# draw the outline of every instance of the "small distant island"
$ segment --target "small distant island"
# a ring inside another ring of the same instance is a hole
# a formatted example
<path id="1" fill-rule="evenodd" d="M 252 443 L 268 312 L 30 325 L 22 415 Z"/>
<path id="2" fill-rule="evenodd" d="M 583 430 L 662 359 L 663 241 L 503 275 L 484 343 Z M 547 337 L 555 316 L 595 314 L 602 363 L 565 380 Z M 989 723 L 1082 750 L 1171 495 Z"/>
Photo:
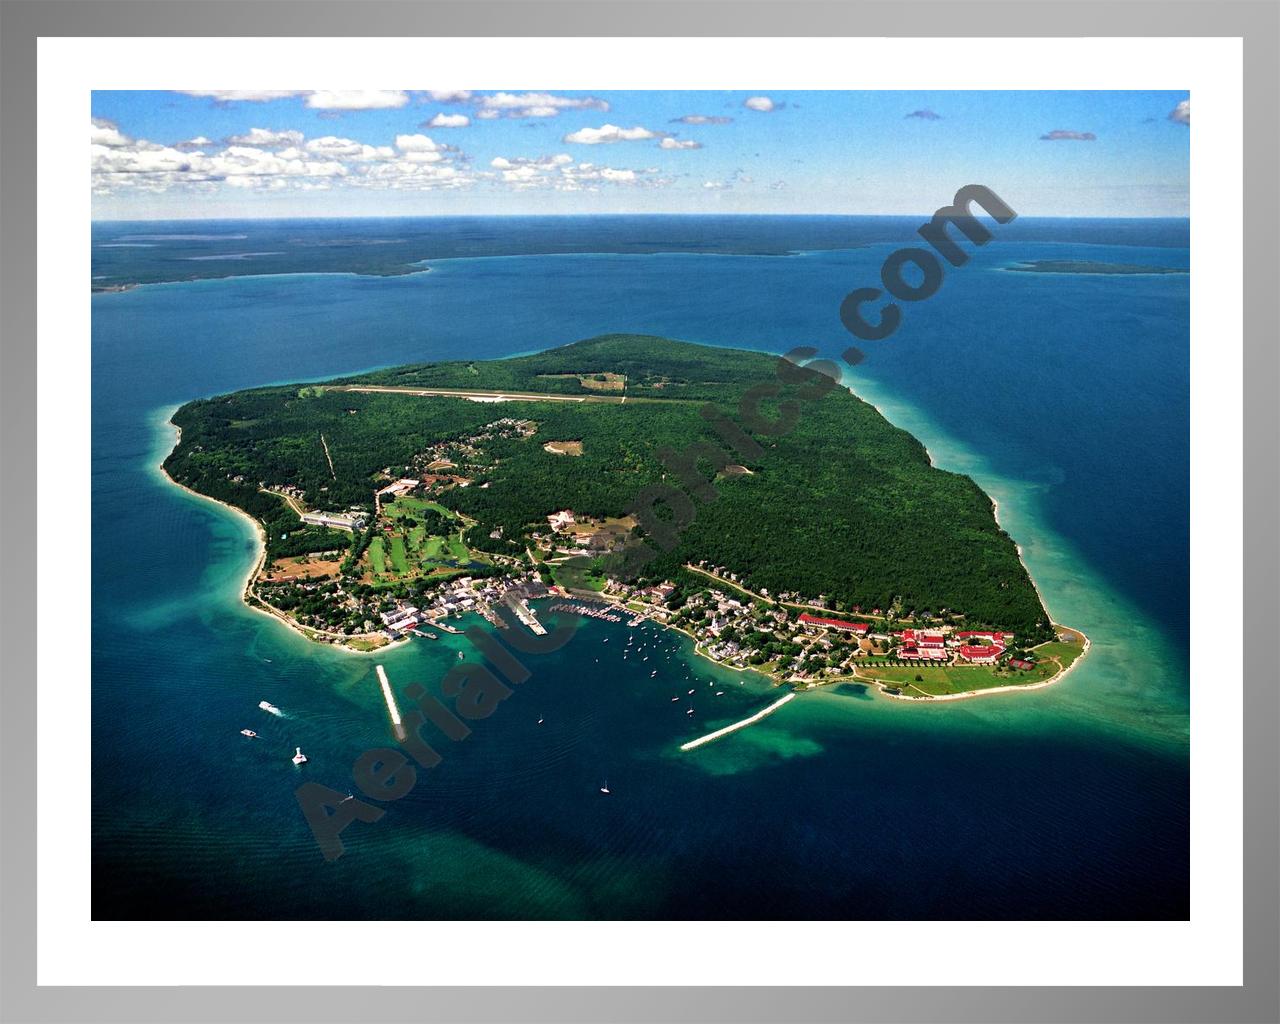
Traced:
<path id="1" fill-rule="evenodd" d="M 922 445 L 844 387 L 815 388 L 819 373 L 797 370 L 779 385 L 777 357 L 644 336 L 607 335 L 520 358 L 415 364 L 322 383 L 260 388 L 188 403 L 172 415 L 180 437 L 163 468 L 175 483 L 244 512 L 259 526 L 262 555 L 246 581 L 245 601 L 316 641 L 363 653 L 457 629 L 449 621 L 473 612 L 509 629 L 508 608 L 523 627 L 541 633 L 535 602 L 550 599 L 549 610 L 638 622 L 646 619 L 690 635 L 698 653 L 730 668 L 755 671 L 797 687 L 854 682 L 899 699 L 934 700 L 1046 685 L 1069 670 L 1089 647 L 1083 634 L 1051 622 L 1013 541 L 999 525 L 992 502 L 969 477 L 934 468 Z M 697 510 L 657 545 L 664 519 L 645 519 L 637 497 L 676 480 L 698 496 Z M 758 433 L 737 452 L 724 447 L 723 428 L 764 385 L 767 398 L 755 404 L 768 422 L 788 420 L 790 429 Z M 637 574 L 612 571 L 638 545 L 649 555 Z"/>
<path id="2" fill-rule="evenodd" d="M 1131 264 L 1121 264 L 1082 260 L 1035 260 L 1031 261 L 1020 261 L 1002 269 L 1014 272 L 1031 273 L 1089 275 L 1175 275 L 1188 273 L 1187 269 Z"/>

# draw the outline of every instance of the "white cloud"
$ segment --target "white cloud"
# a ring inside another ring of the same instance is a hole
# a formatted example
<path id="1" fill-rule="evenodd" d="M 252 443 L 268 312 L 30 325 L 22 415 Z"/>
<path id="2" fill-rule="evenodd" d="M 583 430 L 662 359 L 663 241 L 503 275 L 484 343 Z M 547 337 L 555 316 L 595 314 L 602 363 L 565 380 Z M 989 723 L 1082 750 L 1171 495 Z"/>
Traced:
<path id="1" fill-rule="evenodd" d="M 771 112 L 777 108 L 774 102 L 769 96 L 754 96 L 744 100 L 743 106 L 748 109 L 759 112 Z"/>
<path id="2" fill-rule="evenodd" d="M 726 116 L 714 116 L 708 115 L 692 114 L 673 119 L 671 123 L 679 123 L 691 125 L 720 125 L 732 123 L 733 118 Z"/>
<path id="3" fill-rule="evenodd" d="M 609 111 L 609 103 L 593 96 L 581 97 L 566 97 L 545 93 L 515 93 L 499 92 L 478 98 L 480 110 L 477 116 L 487 119 L 502 116 L 521 118 L 537 117 L 542 118 L 555 116 L 563 110 L 596 110 L 604 112 Z"/>
<path id="4" fill-rule="evenodd" d="M 618 168 L 599 165 L 589 162 L 576 163 L 568 153 L 533 157 L 495 157 L 489 164 L 498 174 L 488 176 L 500 184 L 516 191 L 546 189 L 564 192 L 591 191 L 610 186 L 659 187 L 672 184 L 675 179 L 655 177 L 658 173 L 658 168 Z"/>
<path id="5" fill-rule="evenodd" d="M 130 145 L 133 141 L 121 132 L 115 123 L 105 119 L 93 118 L 91 122 L 90 140 L 92 145 L 108 147 L 121 147 Z"/>
<path id="6" fill-rule="evenodd" d="M 180 90 L 183 94 L 195 97 L 211 98 L 221 102 L 262 102 L 305 95 L 307 91 L 297 90 Z"/>
<path id="7" fill-rule="evenodd" d="M 479 110 L 476 115 L 478 119 L 489 120 L 501 117 L 501 112 L 495 109 L 484 108 Z"/>
<path id="8" fill-rule="evenodd" d="M 430 121 L 425 123 L 422 127 L 441 128 L 459 128 L 468 126 L 471 118 L 462 114 L 453 114 L 437 113 Z"/>
<path id="9" fill-rule="evenodd" d="M 228 142 L 235 144 L 270 147 L 279 146 L 296 146 L 303 142 L 304 137 L 302 131 L 292 130 L 276 131 L 254 127 L 246 134 L 229 137 Z"/>
<path id="10" fill-rule="evenodd" d="M 320 110 L 353 110 L 398 108 L 409 104 L 409 94 L 403 90 L 179 90 L 183 94 L 195 97 L 211 98 L 220 103 L 241 102 L 263 102 L 296 97 L 305 97 L 305 104 L 308 108 Z"/>
<path id="11" fill-rule="evenodd" d="M 395 150 L 388 146 L 377 147 L 355 141 L 350 139 L 332 136 L 324 136 L 306 141 L 305 148 L 308 153 L 321 157 L 362 162 L 395 158 Z"/>
<path id="12" fill-rule="evenodd" d="M 409 104 L 409 94 L 403 90 L 321 90 L 308 93 L 306 100 L 306 106 L 313 109 L 334 110 L 355 110 L 399 108 Z"/>
<path id="13" fill-rule="evenodd" d="M 429 90 L 428 94 L 433 101 L 441 103 L 459 103 L 468 101 L 472 98 L 472 94 L 470 90 Z"/>
<path id="14" fill-rule="evenodd" d="M 610 124 L 606 124 L 598 128 L 587 127 L 563 136 L 563 142 L 591 145 L 616 143 L 626 141 L 637 141 L 658 138 L 659 134 L 641 126 L 625 128 Z"/>
<path id="15" fill-rule="evenodd" d="M 703 188 L 709 190 L 723 190 L 731 187 L 723 181 L 715 180 L 708 180 L 703 183 Z"/>
<path id="16" fill-rule="evenodd" d="M 395 147 L 403 152 L 427 152 L 432 153 L 440 151 L 444 148 L 429 137 L 421 134 L 402 134 L 395 137 Z"/>
<path id="17" fill-rule="evenodd" d="M 125 192 L 156 194 L 172 190 L 203 194 L 225 188 L 265 191 L 328 189 L 335 181 L 354 187 L 400 189 L 466 188 L 481 179 L 455 147 L 444 145 L 423 134 L 396 135 L 395 145 L 376 145 L 332 135 L 306 140 L 301 131 L 256 129 L 218 144 L 202 136 L 171 147 L 128 137 L 109 121 L 93 121 L 90 151 L 94 195 L 109 196 Z M 550 170 L 573 159 L 564 154 L 547 159 Z"/>
<path id="18" fill-rule="evenodd" d="M 1189 126 L 1190 122 L 1190 100 L 1188 99 L 1179 102 L 1172 111 L 1168 115 L 1169 120 L 1177 123 Z"/>
<path id="19" fill-rule="evenodd" d="M 699 142 L 692 140 L 678 140 L 672 137 L 668 136 L 662 138 L 659 144 L 660 148 L 667 150 L 689 150 L 702 148 Z"/>

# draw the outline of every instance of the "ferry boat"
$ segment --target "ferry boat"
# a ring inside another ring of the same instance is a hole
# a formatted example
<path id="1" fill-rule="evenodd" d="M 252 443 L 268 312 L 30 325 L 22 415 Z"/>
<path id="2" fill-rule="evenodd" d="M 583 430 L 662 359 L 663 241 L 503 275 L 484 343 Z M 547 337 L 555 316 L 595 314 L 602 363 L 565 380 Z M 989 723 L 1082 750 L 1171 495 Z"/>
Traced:
<path id="1" fill-rule="evenodd" d="M 301 752 L 300 747 L 295 747 L 296 752 L 292 759 L 292 763 L 296 766 L 299 766 L 308 761 L 307 756 Z"/>
<path id="2" fill-rule="evenodd" d="M 243 729 L 239 731 L 241 735 L 251 738 L 256 738 L 258 734 L 254 731 L 250 729 Z"/>
<path id="3" fill-rule="evenodd" d="M 268 702 L 264 700 L 259 702 L 259 708 L 272 714 L 277 715 L 281 714 L 280 709 Z"/>

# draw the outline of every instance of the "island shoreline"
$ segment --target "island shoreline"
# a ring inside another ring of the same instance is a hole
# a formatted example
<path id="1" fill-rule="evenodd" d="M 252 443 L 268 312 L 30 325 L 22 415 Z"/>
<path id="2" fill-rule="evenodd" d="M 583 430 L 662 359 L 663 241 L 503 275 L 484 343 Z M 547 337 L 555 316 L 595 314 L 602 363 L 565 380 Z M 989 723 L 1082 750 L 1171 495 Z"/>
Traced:
<path id="1" fill-rule="evenodd" d="M 351 647 L 341 640 L 334 642 L 323 642 L 310 635 L 303 626 L 294 622 L 283 612 L 264 601 L 253 592 L 253 586 L 261 572 L 266 558 L 266 535 L 263 525 L 242 509 L 190 488 L 176 480 L 167 471 L 163 463 L 181 443 L 182 428 L 166 417 L 165 424 L 176 432 L 173 446 L 156 467 L 165 481 L 192 496 L 225 509 L 250 523 L 254 528 L 257 555 L 240 588 L 240 602 L 248 610 L 264 615 L 281 624 L 310 643 L 356 655 L 382 654 L 405 645 L 410 638 L 404 637 L 367 651 Z M 310 631 L 321 636 L 329 635 Z M 250 601 L 251 596 L 257 605 Z"/>
<path id="2" fill-rule="evenodd" d="M 165 480 L 189 494 L 230 510 L 253 524 L 258 549 L 256 559 L 246 575 L 240 594 L 241 602 L 248 608 L 278 621 L 308 642 L 357 655 L 384 654 L 409 643 L 410 637 L 405 635 L 370 650 L 362 650 L 348 645 L 346 639 L 365 639 L 371 634 L 360 634 L 349 638 L 310 629 L 295 622 L 284 612 L 272 606 L 252 591 L 266 562 L 267 537 L 263 525 L 243 509 L 197 491 L 177 481 L 167 472 L 164 463 L 181 444 L 182 428 L 171 420 L 179 405 L 166 418 L 166 425 L 174 431 L 174 444 L 161 459 L 158 467 Z M 693 653 L 719 667 L 755 674 L 771 680 L 775 686 L 791 685 L 794 693 L 850 681 L 872 686 L 883 696 L 908 703 L 926 703 L 967 699 L 989 695 L 1042 689 L 1059 682 L 1090 652 L 1091 641 L 1083 631 L 1069 627 L 1083 639 L 1083 649 L 1070 665 L 1051 678 L 1034 683 L 1012 684 L 950 694 L 922 694 L 918 696 L 888 692 L 894 687 L 883 681 L 859 675 L 856 668 L 852 676 L 821 681 L 787 679 L 751 666 L 734 666 L 718 660 L 701 649 L 701 641 L 693 634 L 677 626 L 669 625 L 650 616 L 660 627 L 682 633 L 693 641 Z M 1014 541 L 1017 554 L 1043 608 L 1048 609 L 1044 593 L 1025 562 L 1021 545 Z M 870 405 L 887 422 L 896 426 L 879 405 L 860 396 L 848 381 L 840 381 L 841 385 L 854 397 Z M 990 502 L 994 520 L 1001 529 L 998 499 L 983 491 Z M 930 465 L 938 468 L 929 449 L 920 442 Z M 333 636 L 332 640 L 319 638 Z"/>

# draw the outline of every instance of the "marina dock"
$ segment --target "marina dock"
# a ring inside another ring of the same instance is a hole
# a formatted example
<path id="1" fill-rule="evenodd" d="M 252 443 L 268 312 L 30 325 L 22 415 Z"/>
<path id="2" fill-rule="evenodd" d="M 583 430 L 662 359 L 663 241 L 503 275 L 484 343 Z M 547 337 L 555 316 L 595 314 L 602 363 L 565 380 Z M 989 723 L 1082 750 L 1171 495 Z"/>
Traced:
<path id="1" fill-rule="evenodd" d="M 509 593 L 504 601 L 507 605 L 527 628 L 536 635 L 543 636 L 547 632 L 523 597 L 518 597 Z"/>
<path id="2" fill-rule="evenodd" d="M 398 741 L 402 741 L 407 737 L 396 702 L 383 666 L 377 664 L 376 671 L 387 707 L 394 734 Z"/>
<path id="3" fill-rule="evenodd" d="M 752 716 L 681 745 L 680 750 L 685 751 L 691 750 L 749 726 L 763 719 L 797 696 L 793 690 Z"/>

